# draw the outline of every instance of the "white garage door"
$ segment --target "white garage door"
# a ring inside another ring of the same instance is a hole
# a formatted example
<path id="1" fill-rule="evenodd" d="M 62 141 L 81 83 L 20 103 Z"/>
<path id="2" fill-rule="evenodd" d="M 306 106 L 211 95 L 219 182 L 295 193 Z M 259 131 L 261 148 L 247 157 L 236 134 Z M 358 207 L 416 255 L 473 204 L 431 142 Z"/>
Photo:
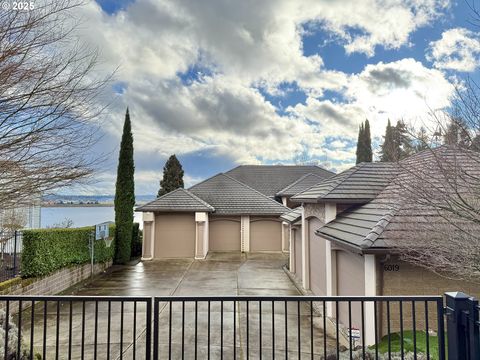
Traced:
<path id="1" fill-rule="evenodd" d="M 282 251 L 282 222 L 277 219 L 256 218 L 250 219 L 250 251 Z"/>
<path id="2" fill-rule="evenodd" d="M 154 256 L 156 258 L 169 258 L 194 257 L 195 247 L 195 219 L 194 214 L 162 214 L 155 217 L 155 233 Z"/>
<path id="3" fill-rule="evenodd" d="M 323 223 L 318 218 L 313 218 L 308 221 L 310 252 L 310 282 L 311 280 L 310 288 L 315 295 L 323 296 L 327 296 L 326 287 L 326 279 L 325 256 L 326 258 L 325 249 L 325 240 L 316 235 L 315 231 L 321 227 Z"/>
<path id="4" fill-rule="evenodd" d="M 241 223 L 239 217 L 225 218 L 221 218 L 211 217 L 209 224 L 209 251 L 241 251 Z"/>

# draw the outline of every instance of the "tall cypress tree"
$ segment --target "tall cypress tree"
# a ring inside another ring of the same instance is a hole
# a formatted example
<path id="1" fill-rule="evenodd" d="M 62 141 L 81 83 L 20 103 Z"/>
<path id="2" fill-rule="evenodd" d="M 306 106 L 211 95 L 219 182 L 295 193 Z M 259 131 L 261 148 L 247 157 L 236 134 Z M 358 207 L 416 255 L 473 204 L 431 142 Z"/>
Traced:
<path id="1" fill-rule="evenodd" d="M 357 141 L 356 158 L 356 164 L 358 164 L 363 161 L 363 148 L 364 134 L 364 130 L 363 123 L 361 123 L 359 127 L 358 137 Z"/>
<path id="2" fill-rule="evenodd" d="M 364 129 L 364 145 L 365 151 L 364 149 L 365 154 L 364 159 L 365 162 L 372 162 L 373 158 L 373 154 L 371 142 L 371 136 L 369 120 L 367 119 L 366 118 Z"/>
<path id="3" fill-rule="evenodd" d="M 373 154 L 372 155 L 371 138 L 369 121 L 367 119 L 365 122 L 360 124 L 358 138 L 357 142 L 356 159 L 356 163 L 365 162 L 372 162 Z"/>
<path id="4" fill-rule="evenodd" d="M 384 137 L 384 142 L 381 146 L 380 157 L 380 161 L 385 162 L 394 161 L 398 161 L 398 152 L 397 145 L 395 139 L 395 131 L 391 124 L 389 119 L 387 124 L 386 131 Z"/>
<path id="5" fill-rule="evenodd" d="M 127 108 L 119 154 L 119 159 L 117 171 L 116 190 L 114 203 L 115 211 L 115 237 L 116 241 L 115 258 L 115 262 L 119 264 L 125 264 L 130 260 L 131 252 L 131 246 L 133 227 L 134 214 L 133 209 L 135 204 L 134 183 L 134 157 L 133 138 L 128 107 Z"/>
<path id="6" fill-rule="evenodd" d="M 158 193 L 158 197 L 159 197 L 172 191 L 179 188 L 183 188 L 184 184 L 183 180 L 184 172 L 181 164 L 174 153 L 173 153 L 167 161 L 163 169 L 163 178 L 160 182 L 160 189 Z"/>

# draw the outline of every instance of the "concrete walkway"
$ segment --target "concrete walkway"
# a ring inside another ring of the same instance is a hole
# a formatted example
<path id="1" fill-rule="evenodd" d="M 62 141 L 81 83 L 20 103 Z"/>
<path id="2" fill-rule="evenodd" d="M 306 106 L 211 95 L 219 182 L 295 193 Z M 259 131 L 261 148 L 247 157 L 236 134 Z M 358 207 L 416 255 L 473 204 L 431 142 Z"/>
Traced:
<path id="1" fill-rule="evenodd" d="M 194 358 L 196 350 L 199 359 L 207 358 L 220 359 L 222 351 L 224 359 L 233 359 L 236 352 L 236 359 L 247 359 L 247 352 L 252 359 L 259 358 L 259 348 L 266 359 L 272 358 L 274 350 L 278 358 L 284 358 L 287 345 L 290 360 L 298 358 L 298 344 L 300 340 L 302 357 L 310 358 L 311 336 L 313 331 L 314 354 L 323 354 L 323 333 L 321 329 L 321 318 L 314 317 L 313 328 L 311 324 L 309 304 L 302 303 L 268 302 L 250 302 L 247 309 L 247 302 L 211 302 L 201 301 L 196 303 L 176 303 L 172 305 L 170 314 L 170 303 L 160 303 L 159 344 L 160 359 L 167 359 L 170 349 L 173 359 L 181 359 L 182 349 L 186 359 Z M 134 266 L 114 267 L 108 272 L 97 277 L 85 286 L 74 291 L 72 295 L 131 296 L 218 296 L 227 295 L 278 296 L 300 295 L 282 268 L 287 262 L 287 257 L 281 254 L 259 253 L 255 254 L 219 253 L 210 255 L 206 260 L 196 260 L 184 259 L 141 262 Z M 133 359 L 133 339 L 136 338 L 135 353 L 137 359 L 145 358 L 145 305 L 138 302 L 135 315 L 133 303 L 124 303 L 123 308 L 123 326 L 120 304 L 111 304 L 110 358 L 115 359 L 123 352 L 123 359 Z M 82 304 L 73 304 L 73 331 L 72 358 L 81 359 L 82 331 L 84 331 L 84 359 L 94 358 L 95 303 L 86 303 L 85 329 L 82 330 Z M 98 315 L 97 340 L 97 359 L 107 359 L 107 335 L 108 303 L 99 303 L 97 310 Z M 62 304 L 60 328 L 60 358 L 67 358 L 69 331 L 69 304 Z M 56 304 L 51 304 L 48 308 L 47 358 L 55 358 Z M 43 338 L 43 313 L 36 309 L 39 316 L 35 321 L 35 348 L 41 349 Z M 29 338 L 29 324 L 25 323 L 24 337 Z M 334 343 L 327 338 L 328 345 L 333 349 Z"/>

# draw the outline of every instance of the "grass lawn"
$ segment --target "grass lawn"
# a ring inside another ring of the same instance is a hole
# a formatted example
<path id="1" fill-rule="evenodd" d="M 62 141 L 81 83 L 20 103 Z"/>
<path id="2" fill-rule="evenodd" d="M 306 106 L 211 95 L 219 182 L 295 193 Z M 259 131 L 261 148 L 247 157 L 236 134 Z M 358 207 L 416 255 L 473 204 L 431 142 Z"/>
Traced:
<path id="1" fill-rule="evenodd" d="M 421 353 L 427 354 L 427 339 L 425 331 L 416 331 L 416 345 L 417 353 L 421 352 Z M 404 331 L 403 346 L 404 344 L 404 352 L 413 352 L 414 348 L 413 331 Z M 438 359 L 438 340 L 437 336 L 429 335 L 428 337 L 429 341 L 430 357 L 432 359 Z M 400 333 L 394 333 L 390 335 L 391 352 L 401 352 L 401 340 Z M 383 337 L 378 345 L 379 353 L 388 353 L 388 336 Z M 371 349 L 374 350 L 376 346 L 372 346 Z"/>

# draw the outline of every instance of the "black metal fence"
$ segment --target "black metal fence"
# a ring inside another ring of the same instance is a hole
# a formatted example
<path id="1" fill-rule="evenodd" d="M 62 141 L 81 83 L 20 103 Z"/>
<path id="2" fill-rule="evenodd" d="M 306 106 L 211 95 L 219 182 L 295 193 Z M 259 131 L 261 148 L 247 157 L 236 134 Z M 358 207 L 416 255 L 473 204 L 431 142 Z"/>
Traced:
<path id="1" fill-rule="evenodd" d="M 394 355 L 403 357 L 408 354 L 416 359 L 422 354 L 425 359 L 445 359 L 444 340 L 443 297 L 315 297 L 268 297 L 237 296 L 233 297 L 154 297 L 153 359 L 238 359 L 328 359 L 390 359 Z"/>
<path id="2" fill-rule="evenodd" d="M 0 319 L 2 329 L 0 349 L 0 357 L 7 359 L 133 359 L 150 359 L 151 349 L 151 333 L 152 299 L 148 297 L 99 297 L 55 296 L 0 296 L 0 305 L 3 312 Z"/>
<path id="3" fill-rule="evenodd" d="M 446 293 L 446 309 L 448 337 L 448 358 L 454 360 L 466 359 L 467 360 L 480 360 L 480 326 L 479 315 L 480 309 L 478 300 L 460 292 Z"/>
<path id="4" fill-rule="evenodd" d="M 23 241 L 23 233 L 20 231 L 11 231 L 7 232 L 0 232 L 0 282 L 16 277 L 20 274 L 21 262 L 21 256 Z"/>
<path id="5" fill-rule="evenodd" d="M 243 359 L 434 359 L 445 360 L 446 338 L 448 338 L 448 360 L 476 360 L 480 358 L 480 329 L 478 301 L 461 293 L 447 293 L 445 310 L 442 297 L 415 296 L 411 297 L 256 297 L 252 296 L 218 297 L 154 297 L 48 296 L 0 296 L 0 358 L 9 359 L 147 359 Z M 444 327 L 445 320 L 447 324 L 446 334 Z"/>

